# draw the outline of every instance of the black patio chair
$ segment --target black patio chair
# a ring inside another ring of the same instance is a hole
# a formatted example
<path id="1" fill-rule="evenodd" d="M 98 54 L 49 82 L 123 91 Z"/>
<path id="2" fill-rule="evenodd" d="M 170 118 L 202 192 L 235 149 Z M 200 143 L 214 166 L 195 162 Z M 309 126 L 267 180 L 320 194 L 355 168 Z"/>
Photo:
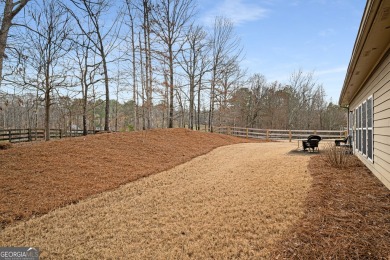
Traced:
<path id="1" fill-rule="evenodd" d="M 319 146 L 318 148 L 319 142 L 320 142 L 322 138 L 320 136 L 316 135 L 311 135 L 306 139 L 308 140 L 302 140 L 302 144 L 304 152 L 305 151 L 309 148 L 309 152 L 311 148 L 313 152 L 317 149 L 318 153 L 319 151 Z"/>
<path id="2" fill-rule="evenodd" d="M 353 136 L 349 135 L 347 137 L 343 139 L 335 140 L 335 145 L 339 147 L 344 148 L 346 151 L 346 153 L 352 154 L 352 137 Z"/>
<path id="3" fill-rule="evenodd" d="M 341 146 L 350 148 L 352 147 L 351 136 L 349 135 L 343 139 L 335 140 L 335 145 L 337 146 Z"/>

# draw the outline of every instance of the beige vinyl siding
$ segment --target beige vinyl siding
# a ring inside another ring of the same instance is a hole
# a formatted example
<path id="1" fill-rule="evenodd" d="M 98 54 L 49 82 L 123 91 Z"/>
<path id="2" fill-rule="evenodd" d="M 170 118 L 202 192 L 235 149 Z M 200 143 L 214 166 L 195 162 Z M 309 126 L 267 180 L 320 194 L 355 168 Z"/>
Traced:
<path id="1" fill-rule="evenodd" d="M 382 104 L 386 104 L 386 103 L 390 98 L 390 90 L 387 91 L 382 94 L 379 94 L 378 92 L 377 96 L 376 101 L 378 104 L 378 105 Z M 388 81 L 387 84 L 389 84 Z"/>
<path id="2" fill-rule="evenodd" d="M 390 143 L 390 136 L 378 136 L 380 135 L 376 136 L 376 137 L 375 143 L 377 144 L 381 144 L 385 146 L 383 147 L 385 147 L 387 146 L 385 145 Z M 382 148 L 382 150 L 386 150 L 384 149 L 386 148 Z"/>
<path id="3" fill-rule="evenodd" d="M 385 166 L 385 165 L 389 167 L 386 168 L 389 168 L 390 167 L 390 163 L 387 162 L 390 162 L 390 154 L 387 153 L 379 149 L 377 149 L 376 152 L 376 162 L 380 163 L 379 162 L 379 160 L 381 160 L 385 163 L 382 164 Z"/>
<path id="4" fill-rule="evenodd" d="M 358 152 L 356 154 L 371 171 L 390 189 L 390 55 L 388 54 L 379 65 L 361 90 L 351 103 L 350 107 L 350 111 L 353 111 L 371 96 L 373 97 L 373 161 L 371 161 L 365 156 Z"/>
<path id="5" fill-rule="evenodd" d="M 386 106 L 389 105 L 385 102 L 381 102 L 383 103 L 376 104 L 376 111 L 377 113 L 382 111 L 389 110 L 390 108 Z"/>
<path id="6" fill-rule="evenodd" d="M 383 118 L 385 119 L 380 119 L 376 120 L 376 122 L 375 126 L 378 128 L 386 128 L 390 127 L 390 118 Z"/>

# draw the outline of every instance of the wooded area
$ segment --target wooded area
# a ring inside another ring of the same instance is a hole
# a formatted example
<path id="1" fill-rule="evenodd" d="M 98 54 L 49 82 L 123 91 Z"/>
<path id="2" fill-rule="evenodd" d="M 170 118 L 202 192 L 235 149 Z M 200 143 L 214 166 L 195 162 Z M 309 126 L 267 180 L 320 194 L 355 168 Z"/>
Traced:
<path id="1" fill-rule="evenodd" d="M 83 130 L 85 135 L 90 130 L 102 130 L 127 131 L 178 126 L 198 129 L 205 124 L 211 132 L 214 126 L 232 126 L 267 129 L 316 129 L 341 130 L 346 124 L 346 111 L 326 99 L 324 87 L 317 82 L 313 73 L 300 70 L 292 72 L 288 82 L 268 82 L 262 74 L 249 75 L 242 65 L 244 48 L 234 30 L 234 23 L 225 17 L 216 17 L 213 26 L 197 25 L 197 8 L 195 0 L 124 0 L 120 1 L 98 0 L 94 1 L 80 0 L 61 1 L 57 0 L 15 1 L 6 0 L 0 3 L 3 8 L 0 44 L 6 45 L 0 89 L 0 129 L 12 129 L 17 128 L 30 129 L 45 128 L 47 133 L 50 128 L 69 130 Z"/>

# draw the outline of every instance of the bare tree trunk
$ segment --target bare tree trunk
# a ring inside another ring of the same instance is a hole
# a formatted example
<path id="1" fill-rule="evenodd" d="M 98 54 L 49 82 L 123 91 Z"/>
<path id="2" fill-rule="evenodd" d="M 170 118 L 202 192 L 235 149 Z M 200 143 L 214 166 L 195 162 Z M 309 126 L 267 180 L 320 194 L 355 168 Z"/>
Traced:
<path id="1" fill-rule="evenodd" d="M 83 130 L 83 134 L 84 136 L 88 135 L 87 116 L 88 95 L 88 88 L 87 79 L 88 57 L 88 49 L 86 49 L 85 60 L 84 66 L 84 70 L 81 70 L 82 75 L 81 76 L 82 93 L 83 97 L 82 104 L 82 112 Z"/>
<path id="2" fill-rule="evenodd" d="M 200 128 L 200 122 L 201 106 L 201 89 L 202 81 L 202 77 L 200 77 L 198 85 L 198 91 L 197 108 L 197 129 L 199 132 Z"/>
<path id="3" fill-rule="evenodd" d="M 133 87 L 133 96 L 134 106 L 133 110 L 134 120 L 134 129 L 137 130 L 138 128 L 138 99 L 137 94 L 138 90 L 136 76 L 136 53 L 134 27 L 133 18 L 130 14 L 131 24 L 131 36 L 132 56 L 132 67 Z"/>
<path id="4" fill-rule="evenodd" d="M 174 74 L 173 63 L 173 57 L 172 48 L 170 45 L 168 50 L 169 60 L 169 119 L 168 128 L 173 128 L 173 124 L 174 108 L 174 77 L 173 72 Z"/>
<path id="5" fill-rule="evenodd" d="M 106 59 L 104 52 L 103 51 L 102 59 L 104 76 L 105 92 L 105 102 L 106 100 L 105 109 L 105 118 L 104 129 L 105 131 L 109 131 L 110 129 L 110 99 L 109 92 L 110 94 L 109 85 L 108 71 Z"/>
<path id="6" fill-rule="evenodd" d="M 142 109 L 142 129 L 144 130 L 146 129 L 145 110 L 145 84 L 144 75 L 143 56 L 142 51 L 139 52 L 140 56 L 140 67 L 141 85 L 141 91 Z M 140 34 L 139 37 L 139 46 L 142 46 Z"/>
<path id="7" fill-rule="evenodd" d="M 45 120 L 44 124 L 45 128 L 45 140 L 48 141 L 50 140 L 50 110 L 51 100 L 50 91 L 49 73 L 47 70 L 46 74 L 45 85 L 46 89 L 45 94 Z"/>
<path id="8" fill-rule="evenodd" d="M 194 78 L 191 78 L 190 81 L 190 88 L 189 113 L 189 127 L 192 131 L 194 128 L 194 107 L 195 89 L 195 82 Z"/>
<path id="9" fill-rule="evenodd" d="M 209 131 L 212 132 L 213 132 L 214 111 L 215 103 L 214 105 L 215 99 L 215 89 L 216 73 L 216 66 L 213 66 L 211 83 L 210 90 L 210 99 L 209 118 L 208 122 L 209 126 Z"/>
<path id="10" fill-rule="evenodd" d="M 117 133 L 118 129 L 118 111 L 119 95 L 119 71 L 118 73 L 118 84 L 116 94 L 115 110 L 115 130 Z"/>
<path id="11" fill-rule="evenodd" d="M 28 2 L 30 0 L 22 0 L 15 2 L 12 0 L 6 0 L 5 3 L 3 14 L 3 18 L 0 30 L 0 87 L 1 85 L 2 78 L 3 60 L 5 56 L 5 51 L 7 44 L 8 34 L 10 29 L 12 25 L 12 20 L 23 8 Z"/>
<path id="12" fill-rule="evenodd" d="M 148 113 L 148 129 L 150 129 L 154 126 L 152 126 L 152 122 L 153 96 L 153 78 L 152 57 L 151 52 L 150 27 L 151 27 L 149 19 L 149 15 L 148 14 L 147 25 L 148 30 L 147 33 L 147 55 L 148 59 L 146 61 L 147 65 L 147 69 L 149 70 L 148 76 L 149 80 L 147 91 L 147 95 Z"/>
<path id="13" fill-rule="evenodd" d="M 95 134 L 96 130 L 95 120 L 96 110 L 96 99 L 95 88 L 92 84 L 92 88 L 93 102 L 92 117 L 93 126 L 92 124 L 93 131 Z"/>

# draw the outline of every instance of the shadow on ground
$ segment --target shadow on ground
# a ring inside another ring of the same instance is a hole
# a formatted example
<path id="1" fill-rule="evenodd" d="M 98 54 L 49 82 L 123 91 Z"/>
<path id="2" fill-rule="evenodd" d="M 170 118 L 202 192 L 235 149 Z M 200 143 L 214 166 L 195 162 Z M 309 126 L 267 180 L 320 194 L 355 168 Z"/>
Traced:
<path id="1" fill-rule="evenodd" d="M 313 152 L 313 151 L 306 150 L 306 151 L 300 148 L 296 149 L 294 149 L 287 153 L 287 155 L 298 156 L 309 156 L 321 154 L 321 152 L 319 149 L 317 152 L 317 150 Z"/>

